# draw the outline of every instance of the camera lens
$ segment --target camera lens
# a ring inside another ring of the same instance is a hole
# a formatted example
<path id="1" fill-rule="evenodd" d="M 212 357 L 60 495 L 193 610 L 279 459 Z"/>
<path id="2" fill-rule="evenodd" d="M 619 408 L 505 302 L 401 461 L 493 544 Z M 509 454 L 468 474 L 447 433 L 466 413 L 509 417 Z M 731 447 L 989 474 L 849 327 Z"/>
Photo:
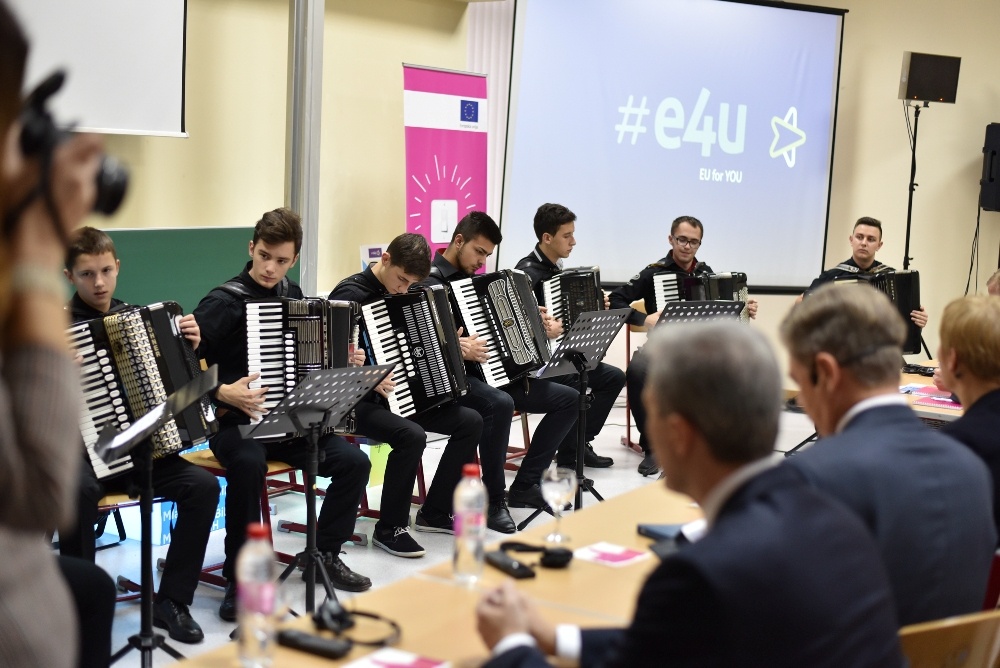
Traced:
<path id="1" fill-rule="evenodd" d="M 100 167 L 96 175 L 97 195 L 93 208 L 95 212 L 110 216 L 118 209 L 124 198 L 127 189 L 129 176 L 127 167 L 113 156 L 106 155 L 102 157 Z"/>

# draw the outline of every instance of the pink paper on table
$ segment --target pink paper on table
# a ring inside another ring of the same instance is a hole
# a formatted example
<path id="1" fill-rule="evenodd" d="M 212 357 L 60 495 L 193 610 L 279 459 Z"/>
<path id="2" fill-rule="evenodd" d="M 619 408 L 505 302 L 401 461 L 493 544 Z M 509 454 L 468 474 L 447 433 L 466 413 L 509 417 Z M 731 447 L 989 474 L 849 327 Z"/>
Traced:
<path id="1" fill-rule="evenodd" d="M 624 547 L 605 542 L 601 542 L 578 549 L 574 554 L 579 559 L 614 567 L 624 566 L 649 557 L 648 552 Z"/>
<path id="2" fill-rule="evenodd" d="M 912 402 L 916 405 L 932 407 L 953 410 L 963 410 L 961 404 L 956 403 L 948 399 L 940 399 L 932 397 L 923 397 Z"/>

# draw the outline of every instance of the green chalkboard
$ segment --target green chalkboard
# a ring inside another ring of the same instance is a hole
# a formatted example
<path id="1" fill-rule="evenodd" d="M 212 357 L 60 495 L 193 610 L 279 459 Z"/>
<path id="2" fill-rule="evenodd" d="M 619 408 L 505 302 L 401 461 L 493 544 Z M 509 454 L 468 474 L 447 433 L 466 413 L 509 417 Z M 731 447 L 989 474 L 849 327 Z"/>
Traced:
<path id="1" fill-rule="evenodd" d="M 178 302 L 186 313 L 190 313 L 210 290 L 240 273 L 249 259 L 248 245 L 253 235 L 253 227 L 201 227 L 195 228 L 106 229 L 114 241 L 121 266 L 115 297 L 131 304 L 141 305 L 168 300 Z M 299 271 L 297 265 L 288 273 L 291 279 L 298 280 Z"/>

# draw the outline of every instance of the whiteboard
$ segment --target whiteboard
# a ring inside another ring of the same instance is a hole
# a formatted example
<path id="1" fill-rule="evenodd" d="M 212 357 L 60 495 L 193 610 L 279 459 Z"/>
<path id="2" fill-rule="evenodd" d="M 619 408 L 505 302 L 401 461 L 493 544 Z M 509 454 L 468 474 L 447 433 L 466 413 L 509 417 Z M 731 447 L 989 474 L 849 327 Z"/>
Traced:
<path id="1" fill-rule="evenodd" d="M 68 76 L 63 88 L 50 102 L 56 118 L 62 124 L 74 123 L 78 128 L 98 132 L 184 136 L 184 88 L 186 0 L 7 0 L 28 36 L 30 45 L 26 82 L 26 93 L 57 68 L 66 68 Z"/>

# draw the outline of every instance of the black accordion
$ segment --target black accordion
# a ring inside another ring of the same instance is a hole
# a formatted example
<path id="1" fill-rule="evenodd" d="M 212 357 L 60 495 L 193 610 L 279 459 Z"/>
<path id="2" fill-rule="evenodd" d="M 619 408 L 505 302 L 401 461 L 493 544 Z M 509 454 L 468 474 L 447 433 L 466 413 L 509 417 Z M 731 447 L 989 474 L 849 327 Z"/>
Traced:
<path id="1" fill-rule="evenodd" d="M 692 276 L 683 276 L 681 280 L 682 286 L 681 290 L 685 301 L 732 301 L 743 302 L 744 306 L 740 314 L 740 321 L 749 322 L 749 313 L 746 304 L 749 298 L 746 273 L 719 273 L 717 274 L 704 274 Z"/>
<path id="2" fill-rule="evenodd" d="M 458 322 L 467 335 L 478 335 L 488 346 L 490 357 L 486 363 L 469 362 L 468 367 L 474 375 L 493 387 L 503 387 L 524 377 L 549 361 L 550 351 L 547 337 L 529 279 L 523 272 L 516 270 L 503 270 L 451 282 L 452 297 Z"/>
<path id="3" fill-rule="evenodd" d="M 390 295 L 361 306 L 361 343 L 369 359 L 376 364 L 396 364 L 391 376 L 396 388 L 387 397 L 389 409 L 401 417 L 409 417 L 453 401 L 467 392 L 467 383 L 457 332 L 445 288 L 441 286 L 416 287 L 406 294 Z"/>
<path id="4" fill-rule="evenodd" d="M 856 282 L 866 283 L 887 295 L 900 314 L 907 326 L 907 337 L 903 347 L 903 354 L 919 354 L 921 350 L 921 328 L 913 322 L 910 315 L 911 311 L 919 310 L 921 304 L 920 293 L 919 272 L 914 270 L 888 270 L 873 274 L 860 274 L 856 276 L 837 280 L 836 282 Z"/>
<path id="5" fill-rule="evenodd" d="M 267 387 L 264 404 L 265 411 L 273 409 L 310 373 L 319 370 L 348 367 L 349 363 L 349 344 L 356 343 L 356 329 L 359 310 L 356 303 L 313 298 L 302 299 L 269 298 L 247 300 L 243 303 L 247 343 L 247 375 L 260 372 L 260 377 L 251 384 L 251 388 Z M 331 431 L 354 432 L 353 412 Z M 299 434 L 289 434 L 267 437 L 268 440 L 289 438 Z"/>
<path id="6" fill-rule="evenodd" d="M 542 293 L 544 304 L 548 309 L 548 313 L 554 318 L 562 321 L 564 331 L 568 331 L 581 313 L 604 310 L 604 295 L 601 287 L 599 267 L 568 268 L 542 283 Z M 553 341 L 553 349 L 562 338 Z"/>
<path id="7" fill-rule="evenodd" d="M 80 424 L 85 446 L 98 479 L 107 478 L 132 468 L 131 456 L 126 456 L 106 464 L 93 451 L 100 431 L 109 420 L 121 430 L 125 429 L 201 372 L 195 353 L 180 331 L 177 320 L 184 314 L 176 302 L 162 302 L 143 307 L 129 307 L 101 318 L 75 324 L 67 330 L 70 345 L 82 359 L 81 380 L 84 403 L 80 418 Z M 215 418 L 209 400 L 204 397 L 150 436 L 155 460 L 207 441 L 216 430 Z"/>

